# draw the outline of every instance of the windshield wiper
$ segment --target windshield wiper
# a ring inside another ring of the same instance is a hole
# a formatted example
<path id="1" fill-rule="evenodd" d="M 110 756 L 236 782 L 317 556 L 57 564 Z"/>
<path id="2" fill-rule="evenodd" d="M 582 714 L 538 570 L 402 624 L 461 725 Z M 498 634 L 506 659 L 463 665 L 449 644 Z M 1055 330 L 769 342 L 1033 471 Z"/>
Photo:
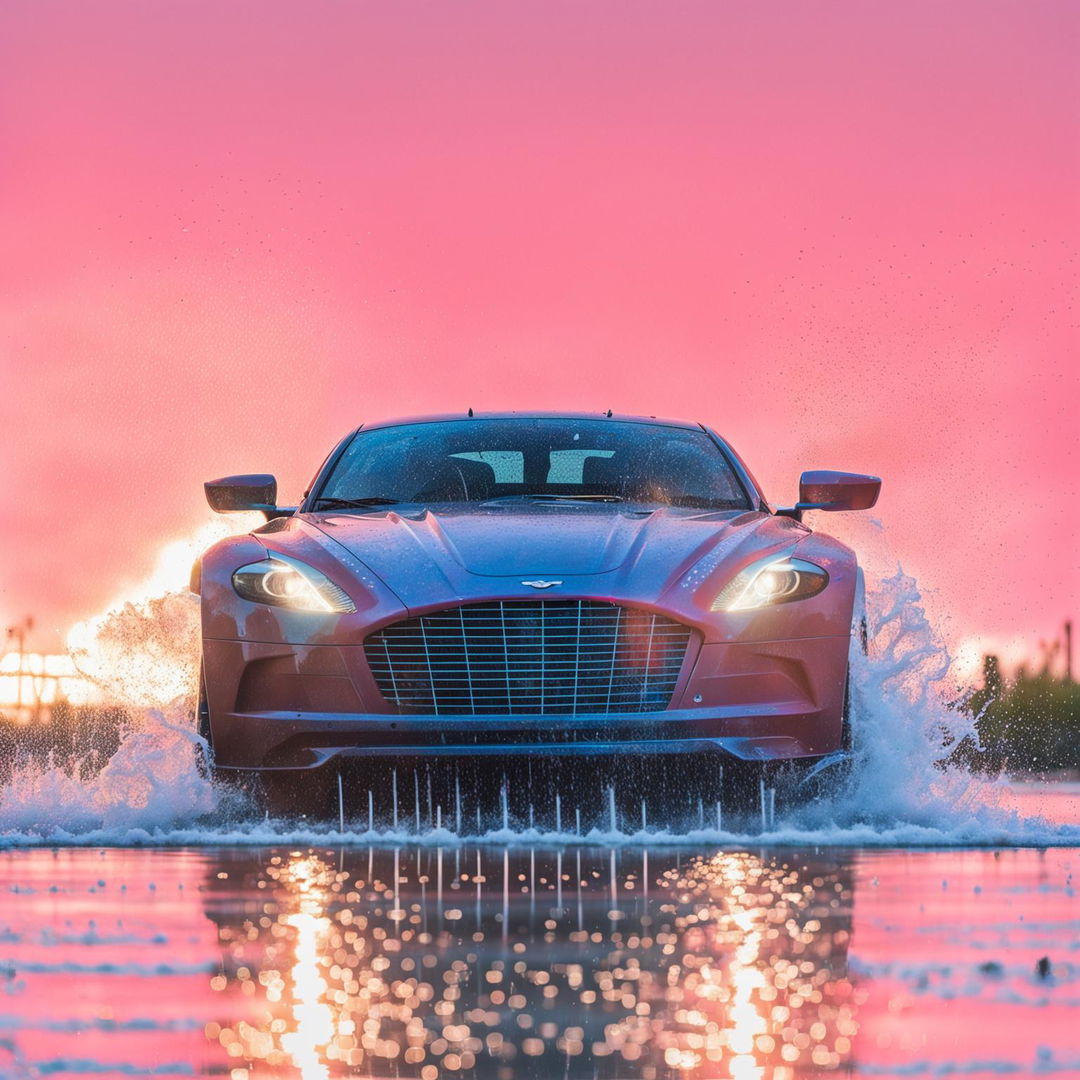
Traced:
<path id="1" fill-rule="evenodd" d="M 319 498 L 312 509 L 341 509 L 374 507 L 398 504 L 401 500 L 378 496 L 372 496 L 356 499 L 344 499 L 332 497 Z"/>
<path id="2" fill-rule="evenodd" d="M 575 494 L 537 493 L 522 493 L 494 497 L 483 501 L 487 503 L 518 500 L 542 502 L 547 501 L 584 501 L 607 502 L 611 503 L 624 501 L 622 497 L 617 495 L 584 493 Z"/>

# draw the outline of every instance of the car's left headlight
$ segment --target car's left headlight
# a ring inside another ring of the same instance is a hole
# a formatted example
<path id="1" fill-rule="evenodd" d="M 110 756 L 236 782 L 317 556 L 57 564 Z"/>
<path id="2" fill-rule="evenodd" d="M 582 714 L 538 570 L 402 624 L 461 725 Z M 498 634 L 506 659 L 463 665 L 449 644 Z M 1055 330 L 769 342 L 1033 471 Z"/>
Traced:
<path id="1" fill-rule="evenodd" d="M 357 607 L 348 594 L 319 571 L 300 561 L 278 553 L 274 553 L 266 559 L 239 568 L 232 575 L 233 587 L 240 596 L 253 602 L 284 607 L 299 611 L 329 613 L 354 613 Z"/>
<path id="2" fill-rule="evenodd" d="M 817 565 L 798 558 L 773 555 L 751 564 L 733 578 L 720 592 L 711 605 L 711 611 L 747 611 L 806 598 L 817 594 L 825 588 L 829 580 L 827 572 Z"/>

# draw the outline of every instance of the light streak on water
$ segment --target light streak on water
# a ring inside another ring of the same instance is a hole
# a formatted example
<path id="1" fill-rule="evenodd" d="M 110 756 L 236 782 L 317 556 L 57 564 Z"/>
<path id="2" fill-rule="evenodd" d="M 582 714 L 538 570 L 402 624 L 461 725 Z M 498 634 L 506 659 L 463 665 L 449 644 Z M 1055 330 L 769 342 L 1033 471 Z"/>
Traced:
<path id="1" fill-rule="evenodd" d="M 581 1080 L 803 1080 L 824 1071 L 854 1076 L 1071 1075 L 1080 1067 L 1080 969 L 1073 946 L 1080 931 L 1076 850 L 892 851 L 608 848 L 456 850 L 410 845 L 372 848 L 278 847 L 255 849 L 9 851 L 0 855 L 0 1002 L 0 1075 L 182 1075 L 335 1080 L 346 1075 Z"/>

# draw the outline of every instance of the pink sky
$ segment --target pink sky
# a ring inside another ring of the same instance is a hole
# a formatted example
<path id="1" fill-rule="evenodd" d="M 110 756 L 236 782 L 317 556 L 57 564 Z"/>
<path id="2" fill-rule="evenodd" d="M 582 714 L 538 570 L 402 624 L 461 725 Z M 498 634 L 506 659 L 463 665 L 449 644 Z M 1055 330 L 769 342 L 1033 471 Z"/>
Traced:
<path id="1" fill-rule="evenodd" d="M 590 408 L 684 416 L 712 423 L 735 443 L 778 504 L 791 500 L 802 467 L 853 468 L 886 478 L 879 510 L 887 550 L 933 592 L 957 636 L 1049 638 L 1079 608 L 1076 261 L 1080 231 L 1080 8 L 1069 2 L 613 4 L 65 3 L 25 2 L 6 5 L 0 42 L 0 452 L 2 476 L 0 620 L 36 615 L 41 649 L 149 571 L 159 548 L 206 520 L 201 481 L 227 472 L 273 470 L 292 499 L 341 433 L 367 418 L 464 408 Z"/>

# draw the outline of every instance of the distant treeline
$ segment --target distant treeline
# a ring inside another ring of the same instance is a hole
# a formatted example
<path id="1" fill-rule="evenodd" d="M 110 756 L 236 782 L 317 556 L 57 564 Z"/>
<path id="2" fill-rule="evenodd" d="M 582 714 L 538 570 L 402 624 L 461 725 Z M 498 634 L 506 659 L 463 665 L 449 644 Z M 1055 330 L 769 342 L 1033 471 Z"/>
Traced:
<path id="1" fill-rule="evenodd" d="M 981 749 L 969 738 L 962 741 L 954 753 L 954 759 L 980 771 L 995 773 L 1004 771 L 1013 774 L 1080 770 L 1080 683 L 1051 673 L 1048 666 L 1034 673 L 1022 666 L 1009 681 L 1002 678 L 996 656 L 985 656 L 983 660 L 983 687 L 968 698 L 962 706 L 978 718 Z"/>

